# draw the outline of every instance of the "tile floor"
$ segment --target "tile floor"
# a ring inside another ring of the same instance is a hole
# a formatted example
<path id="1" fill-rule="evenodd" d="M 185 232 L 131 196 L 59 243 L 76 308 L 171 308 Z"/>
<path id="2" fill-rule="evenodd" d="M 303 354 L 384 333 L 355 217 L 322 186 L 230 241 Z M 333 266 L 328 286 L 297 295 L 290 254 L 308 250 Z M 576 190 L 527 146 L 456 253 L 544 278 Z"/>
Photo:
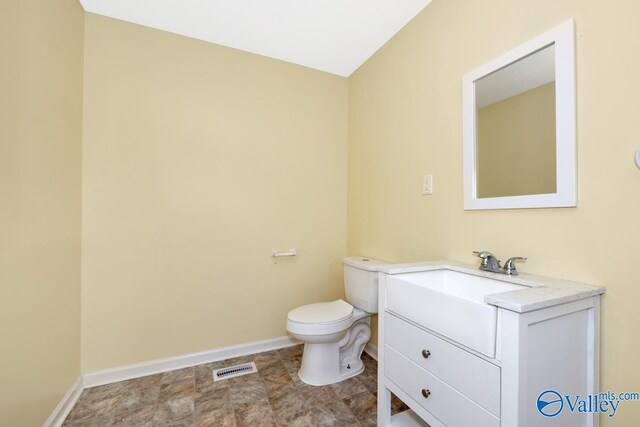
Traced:
<path id="1" fill-rule="evenodd" d="M 301 363 L 303 345 L 217 362 L 88 389 L 83 392 L 63 425 L 70 427 L 151 426 L 175 427 L 236 426 L 376 426 L 377 362 L 364 353 L 365 372 L 353 378 L 333 385 L 317 387 L 306 385 L 299 380 L 297 373 Z M 260 372 L 216 382 L 212 379 L 212 370 L 254 360 Z M 395 397 L 392 412 L 397 413 L 408 408 Z"/>

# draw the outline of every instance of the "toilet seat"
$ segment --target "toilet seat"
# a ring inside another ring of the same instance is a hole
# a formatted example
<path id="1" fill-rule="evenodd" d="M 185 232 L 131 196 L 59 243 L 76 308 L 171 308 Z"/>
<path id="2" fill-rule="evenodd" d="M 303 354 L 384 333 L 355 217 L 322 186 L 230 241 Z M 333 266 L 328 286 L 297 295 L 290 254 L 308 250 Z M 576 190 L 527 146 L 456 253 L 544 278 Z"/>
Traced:
<path id="1" fill-rule="evenodd" d="M 351 316 L 353 312 L 353 306 L 350 304 L 342 300 L 337 300 L 332 302 L 318 303 L 304 305 L 290 311 L 288 315 L 288 319 L 295 322 L 304 323 L 329 323 L 339 321 Z"/>
<path id="2" fill-rule="evenodd" d="M 359 319 L 361 310 L 356 309 L 350 304 L 342 300 L 338 300 L 331 302 L 310 304 L 298 307 L 289 312 L 287 322 L 287 330 L 292 333 L 296 334 L 313 335 L 324 335 L 346 330 L 352 325 L 354 321 Z"/>

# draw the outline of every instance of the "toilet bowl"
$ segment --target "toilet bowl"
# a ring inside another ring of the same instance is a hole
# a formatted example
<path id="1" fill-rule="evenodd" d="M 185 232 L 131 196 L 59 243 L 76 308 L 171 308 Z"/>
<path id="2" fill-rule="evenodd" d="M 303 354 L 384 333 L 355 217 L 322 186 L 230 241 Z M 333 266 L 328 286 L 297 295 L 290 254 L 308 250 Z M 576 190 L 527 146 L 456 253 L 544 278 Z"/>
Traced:
<path id="1" fill-rule="evenodd" d="M 385 262 L 362 257 L 349 257 L 343 259 L 345 271 L 345 293 L 349 302 L 342 300 L 304 305 L 290 311 L 287 318 L 287 330 L 292 336 L 305 344 L 303 354 L 302 364 L 298 374 L 301 380 L 308 384 L 317 386 L 335 383 L 360 374 L 365 369 L 360 356 L 371 336 L 370 325 L 370 318 L 377 310 L 377 267 Z"/>

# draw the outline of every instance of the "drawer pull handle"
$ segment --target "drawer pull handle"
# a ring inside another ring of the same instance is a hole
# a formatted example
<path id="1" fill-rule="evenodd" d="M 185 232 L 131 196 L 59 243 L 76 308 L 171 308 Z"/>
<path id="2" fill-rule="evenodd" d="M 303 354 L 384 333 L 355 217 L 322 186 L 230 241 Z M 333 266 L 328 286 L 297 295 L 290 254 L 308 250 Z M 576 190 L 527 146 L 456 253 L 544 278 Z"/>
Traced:
<path id="1" fill-rule="evenodd" d="M 429 350 L 422 350 L 422 355 L 425 359 L 428 358 L 431 354 Z"/>
<path id="2" fill-rule="evenodd" d="M 431 393 L 430 390 L 426 389 L 422 389 L 422 391 L 421 391 L 424 398 L 428 398 L 429 397 Z"/>

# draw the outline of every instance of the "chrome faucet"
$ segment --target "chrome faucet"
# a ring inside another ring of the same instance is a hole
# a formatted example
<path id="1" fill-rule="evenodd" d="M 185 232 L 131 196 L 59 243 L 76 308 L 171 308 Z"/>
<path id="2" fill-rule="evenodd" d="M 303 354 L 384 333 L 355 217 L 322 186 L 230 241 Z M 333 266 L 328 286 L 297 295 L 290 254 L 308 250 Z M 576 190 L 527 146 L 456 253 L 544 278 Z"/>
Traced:
<path id="1" fill-rule="evenodd" d="M 480 270 L 492 272 L 497 273 L 501 273 L 502 269 L 500 262 L 491 252 L 485 251 L 473 251 L 474 255 L 478 256 L 482 261 L 480 266 Z"/>
<path id="2" fill-rule="evenodd" d="M 500 264 L 500 262 L 491 252 L 485 251 L 473 251 L 474 255 L 478 256 L 482 261 L 479 269 L 485 271 L 495 273 L 511 275 L 513 276 L 518 275 L 515 264 L 516 261 L 525 261 L 528 259 L 524 257 L 513 257 L 508 259 L 503 268 Z"/>

